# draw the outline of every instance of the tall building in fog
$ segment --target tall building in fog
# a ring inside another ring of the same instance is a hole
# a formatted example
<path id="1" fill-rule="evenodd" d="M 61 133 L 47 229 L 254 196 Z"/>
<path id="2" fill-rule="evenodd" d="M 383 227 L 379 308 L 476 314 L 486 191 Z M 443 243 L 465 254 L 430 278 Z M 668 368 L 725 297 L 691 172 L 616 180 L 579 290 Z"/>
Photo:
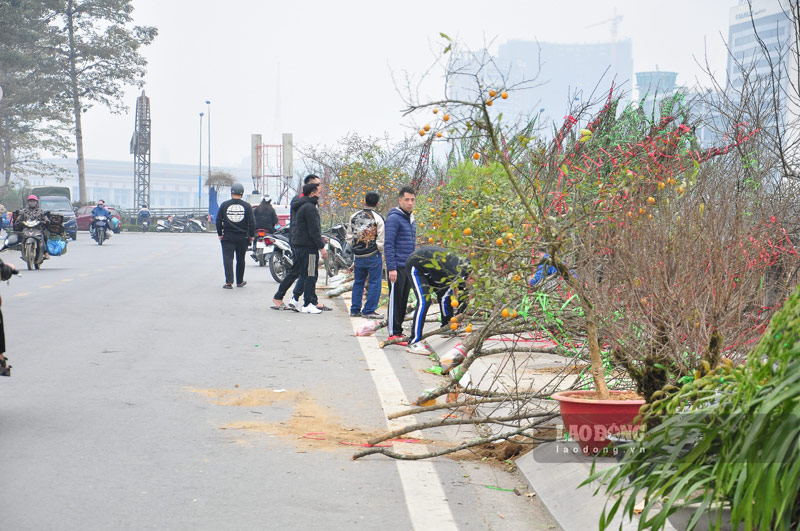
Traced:
<path id="1" fill-rule="evenodd" d="M 475 93 L 475 77 L 468 75 L 475 72 L 481 62 L 492 60 L 495 66 L 483 70 L 481 82 L 486 86 L 498 86 L 501 75 L 507 78 L 507 87 L 523 81 L 534 80 L 528 89 L 518 91 L 501 105 L 504 116 L 513 119 L 525 118 L 539 115 L 541 119 L 560 122 L 573 104 L 598 100 L 606 97 L 613 82 L 618 93 L 630 92 L 633 73 L 632 44 L 630 38 L 612 43 L 580 44 L 566 44 L 517 40 L 512 40 L 500 45 L 496 57 L 492 57 L 485 51 L 474 54 L 462 54 L 457 57 L 455 65 L 466 75 L 456 76 L 451 83 L 452 96 L 473 100 Z"/>

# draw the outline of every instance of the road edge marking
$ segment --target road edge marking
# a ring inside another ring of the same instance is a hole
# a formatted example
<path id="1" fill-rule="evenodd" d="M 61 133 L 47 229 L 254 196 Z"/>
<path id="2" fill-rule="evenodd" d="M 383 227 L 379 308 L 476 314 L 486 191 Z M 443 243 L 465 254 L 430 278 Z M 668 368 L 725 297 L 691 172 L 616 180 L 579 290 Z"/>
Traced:
<path id="1" fill-rule="evenodd" d="M 426 460 L 411 461 L 395 460 L 403 489 L 408 512 L 413 528 L 419 531 L 435 529 L 439 531 L 446 531 L 458 529 L 437 472 L 432 461 Z M 356 338 L 367 363 L 381 403 L 382 408 L 387 417 L 392 413 L 406 409 L 409 401 L 383 349 L 378 346 L 378 340 L 372 336 L 357 336 Z M 422 454 L 428 451 L 424 445 L 403 443 L 394 443 L 396 449 L 408 454 Z M 386 421 L 387 427 L 391 430 L 410 425 L 415 422 L 412 416 Z M 365 321 L 355 318 L 350 318 L 354 333 Z"/>

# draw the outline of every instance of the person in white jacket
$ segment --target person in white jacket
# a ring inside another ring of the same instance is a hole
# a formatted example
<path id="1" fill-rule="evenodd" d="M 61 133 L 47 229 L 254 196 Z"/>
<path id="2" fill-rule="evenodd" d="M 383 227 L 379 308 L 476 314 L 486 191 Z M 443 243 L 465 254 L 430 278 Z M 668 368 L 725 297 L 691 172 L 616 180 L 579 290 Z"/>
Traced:
<path id="1" fill-rule="evenodd" d="M 351 317 L 363 317 L 373 319 L 384 319 L 376 311 L 380 299 L 383 264 L 382 256 L 385 237 L 384 219 L 376 210 L 380 198 L 377 192 L 366 192 L 365 197 L 365 207 L 352 215 L 349 223 L 347 236 L 354 252 L 354 277 L 350 313 Z M 362 303 L 364 287 L 368 279 L 367 296 L 362 308 Z"/>

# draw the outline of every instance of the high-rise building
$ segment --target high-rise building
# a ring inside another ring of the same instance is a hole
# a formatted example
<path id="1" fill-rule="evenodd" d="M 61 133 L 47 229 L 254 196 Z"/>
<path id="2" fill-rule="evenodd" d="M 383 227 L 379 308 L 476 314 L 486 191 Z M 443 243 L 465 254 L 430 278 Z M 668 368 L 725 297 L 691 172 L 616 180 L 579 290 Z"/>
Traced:
<path id="1" fill-rule="evenodd" d="M 512 40 L 500 45 L 496 57 L 492 57 L 485 50 L 477 53 L 461 53 L 453 64 L 463 73 L 451 79 L 451 96 L 473 100 L 476 93 L 476 72 L 481 64 L 490 65 L 481 72 L 480 81 L 485 87 L 498 86 L 505 77 L 507 88 L 526 81 L 531 81 L 502 104 L 504 118 L 518 120 L 538 116 L 540 120 L 560 122 L 575 104 L 588 103 L 604 99 L 613 83 L 617 93 L 630 92 L 633 73 L 632 44 L 630 38 L 616 42 L 588 44 L 567 44 L 516 40 Z"/>

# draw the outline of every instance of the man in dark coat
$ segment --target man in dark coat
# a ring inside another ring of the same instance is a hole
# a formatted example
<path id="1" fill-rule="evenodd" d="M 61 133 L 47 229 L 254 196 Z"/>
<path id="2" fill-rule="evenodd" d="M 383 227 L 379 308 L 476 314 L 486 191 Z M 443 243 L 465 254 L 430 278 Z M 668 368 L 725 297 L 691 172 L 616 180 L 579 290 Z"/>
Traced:
<path id="1" fill-rule="evenodd" d="M 406 269 L 406 261 L 416 247 L 416 226 L 413 214 L 416 197 L 415 191 L 411 187 L 405 186 L 399 190 L 398 206 L 391 209 L 387 216 L 385 224 L 385 240 L 384 244 L 386 268 L 390 285 L 390 290 L 387 319 L 388 323 L 389 340 L 397 340 L 403 337 L 402 327 L 406 312 L 411 285 L 410 278 Z M 407 342 L 402 341 L 396 343 L 405 346 Z"/>
<path id="2" fill-rule="evenodd" d="M 231 189 L 231 199 L 221 204 L 216 220 L 216 228 L 222 248 L 225 277 L 224 289 L 232 289 L 233 277 L 233 259 L 236 255 L 236 279 L 237 287 L 243 287 L 247 284 L 244 280 L 245 262 L 245 253 L 255 236 L 255 221 L 251 204 L 241 200 L 245 190 L 241 183 L 235 183 Z"/>
<path id="3" fill-rule="evenodd" d="M 255 217 L 256 229 L 265 229 L 269 233 L 273 233 L 278 222 L 278 216 L 274 208 L 271 204 L 271 198 L 268 196 L 263 196 L 260 204 L 253 209 L 254 215 Z"/>
<path id="4" fill-rule="evenodd" d="M 322 309 L 317 307 L 315 288 L 318 275 L 318 263 L 320 254 L 324 260 L 327 255 L 321 233 L 321 223 L 317 206 L 320 193 L 320 185 L 316 183 L 310 183 L 303 186 L 303 196 L 296 201 L 292 208 L 294 214 L 292 222 L 292 242 L 295 264 L 299 264 L 300 273 L 298 283 L 303 286 L 304 303 L 300 312 L 314 314 L 322 313 Z M 277 296 L 285 294 L 294 279 L 288 275 L 281 283 L 273 302 L 277 308 L 282 305 L 282 299 Z"/>

